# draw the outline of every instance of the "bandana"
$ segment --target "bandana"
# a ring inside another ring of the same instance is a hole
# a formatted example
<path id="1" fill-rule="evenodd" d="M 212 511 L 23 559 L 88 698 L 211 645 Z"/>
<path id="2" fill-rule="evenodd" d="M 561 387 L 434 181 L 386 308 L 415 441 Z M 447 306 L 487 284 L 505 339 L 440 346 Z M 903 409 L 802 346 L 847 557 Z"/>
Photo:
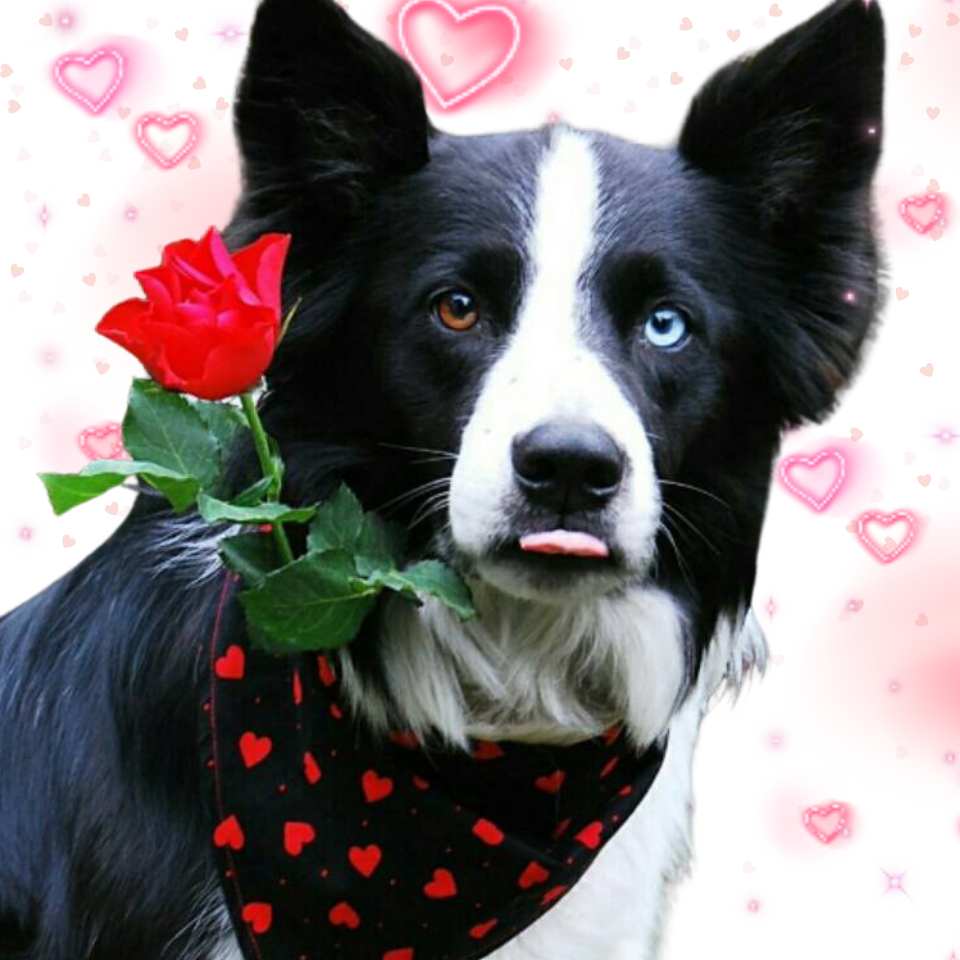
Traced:
<path id="1" fill-rule="evenodd" d="M 470 752 L 424 743 L 403 730 L 378 738 L 349 715 L 331 659 L 323 655 L 274 656 L 251 648 L 237 622 L 223 630 L 226 619 L 238 616 L 228 603 L 233 578 L 224 584 L 211 643 L 211 691 L 205 710 L 211 734 L 209 768 L 213 809 L 213 845 L 233 923 L 245 960 L 327 960 L 336 956 L 369 960 L 478 960 L 514 938 L 564 896 L 643 799 L 662 765 L 665 745 L 655 744 L 638 756 L 617 727 L 596 739 L 565 747 L 474 740 Z"/>

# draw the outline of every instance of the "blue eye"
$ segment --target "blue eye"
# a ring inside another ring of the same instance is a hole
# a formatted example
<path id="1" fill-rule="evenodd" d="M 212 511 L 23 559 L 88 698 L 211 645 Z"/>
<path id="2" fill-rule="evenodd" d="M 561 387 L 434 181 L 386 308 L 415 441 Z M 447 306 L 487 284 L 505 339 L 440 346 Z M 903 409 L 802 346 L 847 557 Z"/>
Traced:
<path id="1" fill-rule="evenodd" d="M 676 349 L 683 345 L 689 337 L 688 325 L 683 315 L 677 310 L 667 307 L 663 307 L 655 310 L 648 318 L 644 326 L 644 335 L 651 345 L 660 349 Z"/>

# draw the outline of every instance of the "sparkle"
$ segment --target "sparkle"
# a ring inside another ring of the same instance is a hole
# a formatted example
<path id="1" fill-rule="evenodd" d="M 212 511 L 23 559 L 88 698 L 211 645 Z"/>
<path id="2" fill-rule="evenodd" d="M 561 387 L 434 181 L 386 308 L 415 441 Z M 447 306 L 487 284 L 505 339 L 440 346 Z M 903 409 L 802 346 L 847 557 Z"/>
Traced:
<path id="1" fill-rule="evenodd" d="M 45 203 L 37 216 L 45 230 L 50 218 L 50 213 Z"/>
<path id="2" fill-rule="evenodd" d="M 777 611 L 777 606 L 775 601 L 772 595 L 768 600 L 765 606 L 765 610 L 770 618 L 774 618 L 773 617 Z"/>
<path id="3" fill-rule="evenodd" d="M 901 685 L 899 681 L 895 680 L 889 681 L 888 688 L 889 692 L 893 694 L 899 693 L 901 689 Z"/>
<path id="4" fill-rule="evenodd" d="M 30 541 L 33 537 L 33 529 L 28 526 L 22 526 L 18 531 L 17 536 L 24 541 Z"/>
<path id="5" fill-rule="evenodd" d="M 752 913 L 756 913 L 760 910 L 760 905 L 759 901 L 755 899 L 750 899 L 747 904 L 747 909 Z"/>
<path id="6" fill-rule="evenodd" d="M 242 30 L 235 26 L 231 25 L 215 32 L 214 36 L 219 36 L 226 42 L 232 42 L 237 40 L 244 35 L 245 31 Z"/>
<path id="7" fill-rule="evenodd" d="M 60 28 L 64 30 L 69 30 L 73 28 L 75 24 L 75 18 L 72 12 L 65 10 L 57 14 L 57 23 Z"/>
<path id="8" fill-rule="evenodd" d="M 848 303 L 852 304 L 857 302 L 856 293 L 852 290 L 848 290 L 843 294 L 843 299 Z"/>
<path id="9" fill-rule="evenodd" d="M 138 218 L 139 212 L 135 206 L 131 205 L 126 208 L 124 212 L 124 216 L 127 221 L 134 221 Z"/>
<path id="10" fill-rule="evenodd" d="M 887 885 L 885 893 L 893 891 L 902 893 L 907 896 L 904 886 L 904 882 L 905 873 L 893 874 L 881 869 L 886 879 Z"/>
<path id="11" fill-rule="evenodd" d="M 877 135 L 877 127 L 873 126 L 867 128 L 867 135 L 873 137 Z"/>
<path id="12" fill-rule="evenodd" d="M 941 443 L 948 444 L 956 440 L 960 439 L 960 435 L 950 428 L 944 427 L 936 433 L 932 435 L 934 439 L 938 439 Z"/>

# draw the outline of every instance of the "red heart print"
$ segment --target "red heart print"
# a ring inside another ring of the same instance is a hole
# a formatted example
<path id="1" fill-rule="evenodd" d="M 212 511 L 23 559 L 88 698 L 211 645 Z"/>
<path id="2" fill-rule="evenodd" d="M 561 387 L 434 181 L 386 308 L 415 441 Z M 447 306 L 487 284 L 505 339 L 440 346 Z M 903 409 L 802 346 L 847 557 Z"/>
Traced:
<path id="1" fill-rule="evenodd" d="M 236 816 L 232 815 L 222 821 L 216 828 L 213 835 L 214 843 L 218 848 L 229 847 L 237 852 L 244 847 L 245 839 L 242 829 Z"/>
<path id="2" fill-rule="evenodd" d="M 304 822 L 288 821 L 284 827 L 284 848 L 289 855 L 296 857 L 302 853 L 304 846 L 314 841 L 316 837 L 316 831 L 312 825 Z"/>
<path id="3" fill-rule="evenodd" d="M 218 658 L 215 663 L 215 673 L 218 678 L 224 680 L 242 680 L 245 672 L 245 654 L 243 649 L 236 645 L 230 645 L 224 655 Z"/>
<path id="4" fill-rule="evenodd" d="M 489 741 L 477 741 L 472 754 L 473 759 L 479 761 L 487 761 L 500 758 L 504 755 L 502 748 L 496 743 Z"/>
<path id="5" fill-rule="evenodd" d="M 390 795 L 393 791 L 393 782 L 391 778 L 387 777 L 381 777 L 373 770 L 368 770 L 363 774 L 361 782 L 363 791 L 366 799 L 368 803 L 373 803 L 384 799 Z"/>
<path id="6" fill-rule="evenodd" d="M 430 785 L 428 781 L 416 775 L 412 777 L 412 784 L 420 791 L 425 791 L 429 789 Z"/>
<path id="7" fill-rule="evenodd" d="M 552 834 L 553 840 L 558 840 L 568 829 L 571 823 L 571 818 L 566 818 L 557 825 Z"/>
<path id="8" fill-rule="evenodd" d="M 541 906 L 547 906 L 554 902 L 564 895 L 568 888 L 566 885 L 559 885 L 552 888 L 544 894 L 541 900 Z"/>
<path id="9" fill-rule="evenodd" d="M 382 960 L 414 960 L 414 950 L 410 948 L 402 948 L 398 949 L 390 950 L 383 954 Z"/>
<path id="10" fill-rule="evenodd" d="M 494 824 L 490 821 L 482 818 L 477 820 L 472 829 L 473 834 L 486 844 L 493 846 L 499 845 L 503 842 L 504 836 L 503 832 Z"/>
<path id="11" fill-rule="evenodd" d="M 479 940 L 485 938 L 496 925 L 499 922 L 495 918 L 482 923 L 477 924 L 470 929 L 469 934 L 472 939 Z"/>
<path id="12" fill-rule="evenodd" d="M 336 674 L 333 668 L 330 664 L 326 656 L 322 655 L 318 655 L 318 673 L 322 684 L 326 687 L 333 686 L 336 682 Z"/>
<path id="13" fill-rule="evenodd" d="M 388 736 L 392 743 L 405 749 L 412 750 L 418 749 L 420 745 L 420 741 L 416 734 L 411 731 L 391 731 Z"/>
<path id="14" fill-rule="evenodd" d="M 527 889 L 545 882 L 551 874 L 536 861 L 531 861 L 523 871 L 518 880 L 518 886 L 522 889 Z"/>
<path id="15" fill-rule="evenodd" d="M 322 772 L 315 758 L 311 752 L 304 753 L 304 772 L 307 782 L 312 785 L 316 784 L 322 778 Z"/>
<path id="16" fill-rule="evenodd" d="M 603 824 L 599 821 L 595 821 L 584 828 L 576 835 L 576 839 L 584 846 L 592 850 L 599 848 Z"/>
<path id="17" fill-rule="evenodd" d="M 292 694 L 294 704 L 298 706 L 302 703 L 303 696 L 301 678 L 298 670 L 294 670 L 292 677 Z"/>
<path id="18" fill-rule="evenodd" d="M 535 787 L 541 791 L 550 794 L 557 794 L 562 787 L 566 775 L 564 771 L 560 770 L 556 770 L 551 774 L 539 777 L 534 782 Z"/>
<path id="19" fill-rule="evenodd" d="M 270 753 L 272 749 L 272 740 L 268 737 L 259 737 L 251 731 L 247 731 L 239 738 L 239 747 L 245 766 L 251 768 L 262 762 Z"/>
<path id="20" fill-rule="evenodd" d="M 381 862 L 382 856 L 381 849 L 376 844 L 371 844 L 366 847 L 352 846 L 348 852 L 348 859 L 352 866 L 365 878 L 370 878 Z"/>
<path id="21" fill-rule="evenodd" d="M 328 916 L 332 925 L 337 926 L 345 926 L 350 929 L 357 929 L 360 925 L 360 917 L 351 905 L 345 901 L 337 904 L 330 910 Z"/>
<path id="22" fill-rule="evenodd" d="M 434 869 L 433 878 L 431 881 L 424 885 L 424 892 L 426 896 L 432 899 L 446 899 L 457 895 L 457 889 L 454 877 L 450 871 L 443 868 Z"/>
<path id="23" fill-rule="evenodd" d="M 268 903 L 258 902 L 251 902 L 244 906 L 242 912 L 242 919 L 251 926 L 254 933 L 259 934 L 266 933 L 271 928 L 273 916 L 272 906 Z"/>

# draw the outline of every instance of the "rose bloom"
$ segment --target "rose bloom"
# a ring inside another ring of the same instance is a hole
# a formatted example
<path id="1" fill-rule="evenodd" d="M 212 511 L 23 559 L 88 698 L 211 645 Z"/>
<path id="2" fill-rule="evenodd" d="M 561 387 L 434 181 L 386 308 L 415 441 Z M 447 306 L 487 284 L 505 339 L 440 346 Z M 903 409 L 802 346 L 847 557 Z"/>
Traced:
<path id="1" fill-rule="evenodd" d="M 130 299 L 112 308 L 98 324 L 96 330 L 136 356 L 154 380 L 166 389 L 214 401 L 241 393 L 255 386 L 272 360 L 281 330 L 281 276 L 291 237 L 285 234 L 269 234 L 231 255 L 217 230 L 211 227 L 200 241 L 182 240 L 165 246 L 161 266 L 135 273 L 147 299 Z"/>

